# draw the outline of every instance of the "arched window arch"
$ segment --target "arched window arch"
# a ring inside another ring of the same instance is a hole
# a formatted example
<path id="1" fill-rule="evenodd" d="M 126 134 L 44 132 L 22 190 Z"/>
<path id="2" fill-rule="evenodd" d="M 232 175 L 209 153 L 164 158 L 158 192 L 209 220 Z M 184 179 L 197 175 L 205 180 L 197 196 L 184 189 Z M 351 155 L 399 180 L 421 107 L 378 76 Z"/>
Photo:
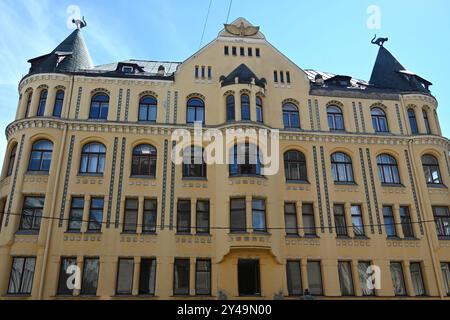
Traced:
<path id="1" fill-rule="evenodd" d="M 105 93 L 98 93 L 93 96 L 91 100 L 89 117 L 90 119 L 107 120 L 109 107 L 109 96 Z"/>
<path id="2" fill-rule="evenodd" d="M 382 184 L 400 184 L 399 170 L 398 169 L 397 160 L 393 156 L 386 154 L 382 154 L 377 157 L 377 163 L 379 175 Z"/>
<path id="3" fill-rule="evenodd" d="M 149 144 L 142 144 L 137 146 L 133 149 L 132 160 L 132 165 L 131 176 L 148 176 L 152 177 L 156 176 L 157 152 L 156 148 Z"/>
<path id="4" fill-rule="evenodd" d="M 45 111 L 45 107 L 47 99 L 48 91 L 44 89 L 45 90 L 42 90 L 40 94 L 38 106 L 37 113 L 36 115 L 39 116 L 44 116 Z"/>
<path id="5" fill-rule="evenodd" d="M 249 120 L 251 119 L 250 112 L 250 99 L 248 95 L 246 94 L 242 94 L 241 97 L 241 120 Z"/>
<path id="6" fill-rule="evenodd" d="M 156 122 L 157 118 L 157 100 L 155 97 L 151 96 L 145 96 L 140 99 L 139 106 L 139 113 L 138 120 L 141 121 Z"/>
<path id="7" fill-rule="evenodd" d="M 417 134 L 419 133 L 418 128 L 417 121 L 414 109 L 412 108 L 410 108 L 407 110 L 409 122 L 412 134 Z"/>
<path id="8" fill-rule="evenodd" d="M 205 122 L 205 107 L 204 102 L 202 99 L 198 98 L 192 98 L 188 100 L 187 105 L 187 123 L 192 124 L 196 122 L 201 122 L 203 125 Z"/>
<path id="9" fill-rule="evenodd" d="M 373 127 L 375 132 L 378 133 L 388 133 L 389 131 L 387 119 L 386 114 L 380 107 L 375 107 L 371 109 L 371 114 Z"/>
<path id="10" fill-rule="evenodd" d="M 106 147 L 102 143 L 98 142 L 92 142 L 84 145 L 82 149 L 80 165 L 80 173 L 85 174 L 103 174 L 105 165 L 106 155 Z"/>
<path id="11" fill-rule="evenodd" d="M 256 121 L 262 123 L 263 123 L 263 105 L 262 98 L 260 96 L 256 96 Z"/>
<path id="12" fill-rule="evenodd" d="M 31 153 L 28 170 L 30 171 L 43 172 L 48 172 L 50 168 L 52 155 L 53 145 L 52 141 L 47 140 L 43 139 L 37 141 L 33 143 Z"/>
<path id="13" fill-rule="evenodd" d="M 16 157 L 17 147 L 17 143 L 15 143 L 10 152 L 8 161 L 8 165 L 7 169 L 6 176 L 11 176 L 13 170 Z"/>
<path id="14" fill-rule="evenodd" d="M 300 121 L 298 107 L 295 105 L 291 103 L 285 103 L 282 108 L 283 110 L 283 123 L 285 128 L 300 128 Z"/>
<path id="15" fill-rule="evenodd" d="M 226 120 L 229 121 L 234 121 L 235 119 L 235 98 L 233 94 L 231 94 L 226 97 Z"/>
<path id="16" fill-rule="evenodd" d="M 327 117 L 329 129 L 332 131 L 343 131 L 345 130 L 344 123 L 344 119 L 342 110 L 338 106 L 332 105 L 331 105 L 327 107 Z"/>
<path id="17" fill-rule="evenodd" d="M 28 95 L 26 104 L 25 117 L 29 117 L 29 114 L 31 106 L 33 92 L 31 90 L 30 93 Z"/>
<path id="18" fill-rule="evenodd" d="M 204 160 L 203 155 L 204 155 L 204 151 L 202 147 L 192 145 L 192 146 L 185 148 L 183 152 L 183 178 L 207 178 L 207 165 Z"/>
<path id="19" fill-rule="evenodd" d="M 307 173 L 306 160 L 305 156 L 302 152 L 295 150 L 288 150 L 284 155 L 284 160 L 285 172 L 286 180 L 291 181 L 307 181 Z"/>
<path id="20" fill-rule="evenodd" d="M 442 180 L 439 167 L 439 163 L 437 159 L 433 155 L 427 154 L 422 156 L 422 163 L 425 177 L 427 184 L 443 184 Z"/>
<path id="21" fill-rule="evenodd" d="M 334 182 L 347 182 L 352 183 L 354 182 L 354 178 L 352 165 L 352 161 L 351 157 L 346 154 L 342 152 L 336 152 L 331 155 L 331 159 L 332 171 Z"/>
<path id="22" fill-rule="evenodd" d="M 230 154 L 230 161 L 229 170 L 230 176 L 247 175 L 261 175 L 262 173 L 261 154 L 259 148 L 255 144 L 249 143 L 248 141 L 244 143 L 235 144 L 232 148 Z"/>
<path id="23" fill-rule="evenodd" d="M 53 110 L 53 116 L 56 117 L 61 117 L 64 99 L 65 94 L 64 90 L 58 90 L 55 97 L 55 102 Z"/>
<path id="24" fill-rule="evenodd" d="M 427 110 L 423 109 L 422 112 L 425 126 L 426 134 L 431 134 L 431 128 L 428 116 L 428 114 Z"/>

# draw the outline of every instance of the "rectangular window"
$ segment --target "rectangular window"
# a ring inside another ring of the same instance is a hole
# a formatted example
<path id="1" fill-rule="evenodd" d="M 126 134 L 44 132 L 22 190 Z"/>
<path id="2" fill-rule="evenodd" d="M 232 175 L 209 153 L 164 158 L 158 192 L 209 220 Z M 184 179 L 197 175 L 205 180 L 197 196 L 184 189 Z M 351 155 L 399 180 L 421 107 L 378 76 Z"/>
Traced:
<path id="1" fill-rule="evenodd" d="M 73 295 L 73 288 L 69 288 L 67 283 L 69 278 L 72 274 L 74 274 L 75 267 L 77 266 L 77 261 L 76 257 L 69 257 L 67 258 L 61 258 L 60 270 L 59 275 L 57 294 L 58 295 Z M 74 268 L 74 270 L 71 269 Z"/>
<path id="2" fill-rule="evenodd" d="M 199 78 L 199 66 L 195 66 L 195 78 Z"/>
<path id="3" fill-rule="evenodd" d="M 275 70 L 273 73 L 274 78 L 274 82 L 277 83 L 278 81 L 278 72 Z"/>
<path id="4" fill-rule="evenodd" d="M 244 47 L 240 47 L 240 56 L 245 56 L 245 48 Z"/>
<path id="5" fill-rule="evenodd" d="M 304 232 L 306 236 L 316 236 L 316 231 L 314 213 L 314 209 L 312 204 L 303 204 L 302 207 L 302 215 L 304 228 Z"/>
<path id="6" fill-rule="evenodd" d="M 286 71 L 286 80 L 289 85 L 291 82 L 290 76 L 290 72 L 288 71 Z"/>
<path id="7" fill-rule="evenodd" d="M 205 78 L 205 66 L 202 66 L 201 69 L 201 77 L 204 78 Z"/>
<path id="8" fill-rule="evenodd" d="M 229 54 L 229 47 L 228 46 L 224 46 L 224 55 L 228 56 Z"/>
<path id="9" fill-rule="evenodd" d="M 334 204 L 333 208 L 335 221 L 336 232 L 338 236 L 346 236 L 348 235 L 347 230 L 347 225 L 345 217 L 345 212 L 344 205 L 340 204 Z"/>
<path id="10" fill-rule="evenodd" d="M 351 211 L 352 225 L 355 237 L 356 236 L 363 236 L 365 235 L 363 223 L 361 210 L 361 206 L 359 205 L 352 205 L 351 207 Z"/>
<path id="11" fill-rule="evenodd" d="M 250 260 L 238 259 L 238 290 L 240 296 L 256 296 L 261 294 L 260 285 L 260 267 L 259 260 Z"/>
<path id="12" fill-rule="evenodd" d="M 190 259 L 182 259 L 176 258 L 174 264 L 174 286 L 173 291 L 174 295 L 189 295 L 189 289 L 190 267 Z"/>
<path id="13" fill-rule="evenodd" d="M 408 206 L 401 206 L 400 209 L 400 216 L 402 229 L 403 231 L 404 237 L 409 238 L 413 238 L 414 236 L 413 228 L 412 226 L 409 208 Z"/>
<path id="14" fill-rule="evenodd" d="M 237 55 L 237 48 L 233 46 L 232 49 L 232 55 L 235 56 Z"/>
<path id="15" fill-rule="evenodd" d="M 44 205 L 45 197 L 25 197 L 24 200 L 21 218 L 20 226 L 19 230 L 23 230 L 34 231 L 38 232 L 40 229 L 41 221 Z"/>
<path id="16" fill-rule="evenodd" d="M 444 288 L 447 295 L 450 296 L 450 263 L 443 262 L 445 263 L 441 263 L 441 268 L 443 280 Z"/>
<path id="17" fill-rule="evenodd" d="M 210 66 L 208 66 L 208 79 L 211 79 L 212 77 L 212 67 Z"/>
<path id="18" fill-rule="evenodd" d="M 198 200 L 196 206 L 196 233 L 199 234 L 209 234 L 210 222 L 210 205 L 209 200 Z"/>
<path id="19" fill-rule="evenodd" d="M 196 284 L 196 295 L 211 295 L 211 260 L 207 259 L 197 259 L 196 262 L 196 274 L 195 278 Z"/>
<path id="20" fill-rule="evenodd" d="M 301 268 L 300 261 L 296 260 L 292 261 L 287 261 L 287 265 L 286 266 L 287 270 L 288 292 L 290 296 L 298 296 L 302 295 L 303 291 L 302 289 L 301 272 Z"/>
<path id="21" fill-rule="evenodd" d="M 142 231 L 145 233 L 155 233 L 156 231 L 157 217 L 157 200 L 155 199 L 145 199 L 144 201 L 143 222 Z"/>
<path id="22" fill-rule="evenodd" d="M 237 198 L 235 199 L 231 199 L 230 202 L 230 232 L 246 232 L 247 228 L 246 227 L 246 202 L 245 198 Z"/>
<path id="23" fill-rule="evenodd" d="M 139 204 L 138 199 L 126 199 L 125 204 L 124 223 L 123 228 L 123 232 L 128 233 L 135 233 L 137 232 L 138 210 L 138 206 Z"/>
<path id="24" fill-rule="evenodd" d="M 131 295 L 132 293 L 133 282 L 134 264 L 134 259 L 119 259 L 118 264 L 117 278 L 116 295 Z"/>
<path id="25" fill-rule="evenodd" d="M 85 258 L 84 261 L 82 281 L 80 295 L 90 295 L 94 296 L 97 294 L 97 290 L 99 273 L 99 258 Z"/>
<path id="26" fill-rule="evenodd" d="M 282 83 L 286 82 L 284 80 L 284 75 L 283 71 L 280 71 L 280 82 Z"/>
<path id="27" fill-rule="evenodd" d="M 83 217 L 84 205 L 84 198 L 82 197 L 73 197 L 71 203 L 71 207 L 69 216 L 68 231 L 73 231 L 78 232 L 81 230 Z"/>
<path id="28" fill-rule="evenodd" d="M 385 228 L 386 233 L 388 237 L 396 237 L 397 233 L 396 232 L 395 226 L 395 222 L 393 214 L 392 206 L 383 206 L 382 211 L 383 211 L 383 215 Z"/>
<path id="29" fill-rule="evenodd" d="M 313 295 L 319 296 L 323 295 L 323 288 L 322 283 L 321 266 L 320 261 L 308 261 L 307 263 L 308 281 L 309 286 L 309 290 L 312 296 Z"/>
<path id="30" fill-rule="evenodd" d="M 249 47 L 248 50 L 248 54 L 246 54 L 250 57 L 254 56 L 253 55 L 253 51 L 251 47 Z"/>
<path id="31" fill-rule="evenodd" d="M 450 237 L 450 213 L 448 207 L 440 206 L 433 206 L 433 212 L 435 220 L 437 231 L 438 236 L 441 237 Z"/>
<path id="32" fill-rule="evenodd" d="M 405 286 L 404 279 L 402 264 L 399 262 L 391 262 L 390 267 L 391 274 L 393 287 L 394 287 L 394 292 L 396 296 L 405 296 L 406 294 L 406 290 Z"/>
<path id="33" fill-rule="evenodd" d="M 294 203 L 285 203 L 284 207 L 285 215 L 285 220 L 286 234 L 289 235 L 298 235 L 298 231 L 297 216 L 296 204 Z"/>
<path id="34" fill-rule="evenodd" d="M 423 277 L 422 272 L 421 263 L 417 262 L 411 262 L 410 265 L 410 271 L 414 289 L 416 296 L 425 296 L 426 294 Z"/>
<path id="35" fill-rule="evenodd" d="M 368 281 L 369 277 L 371 273 L 368 273 L 369 270 L 368 270 L 372 263 L 368 262 L 358 262 L 358 271 L 360 287 L 362 292 L 363 296 L 371 296 L 375 295 L 375 293 L 374 289 L 369 288 Z"/>
<path id="36" fill-rule="evenodd" d="M 255 50 L 256 57 L 260 57 L 260 50 L 261 49 L 257 48 Z"/>
<path id="37" fill-rule="evenodd" d="M 91 198 L 89 217 L 88 231 L 93 232 L 97 232 L 101 231 L 103 218 L 104 200 L 103 198 Z"/>
<path id="38" fill-rule="evenodd" d="M 156 272 L 156 259 L 151 258 L 149 259 L 141 259 L 140 269 L 139 286 L 139 295 L 155 295 Z"/>
<path id="39" fill-rule="evenodd" d="M 253 231 L 256 232 L 265 232 L 267 231 L 266 224 L 266 214 L 265 210 L 266 210 L 265 200 L 263 199 L 253 199 L 252 202 L 252 223 Z"/>
<path id="40" fill-rule="evenodd" d="M 177 219 L 177 233 L 191 233 L 191 204 L 190 200 L 178 200 Z"/>
<path id="41" fill-rule="evenodd" d="M 353 296 L 354 294 L 353 280 L 352 275 L 352 271 L 350 262 L 346 261 L 339 261 L 338 264 L 339 281 L 340 285 L 341 293 L 342 296 Z"/>
<path id="42" fill-rule="evenodd" d="M 8 289 L 8 294 L 14 294 L 31 295 L 34 275 L 36 259 L 35 257 L 14 257 L 13 260 Z"/>

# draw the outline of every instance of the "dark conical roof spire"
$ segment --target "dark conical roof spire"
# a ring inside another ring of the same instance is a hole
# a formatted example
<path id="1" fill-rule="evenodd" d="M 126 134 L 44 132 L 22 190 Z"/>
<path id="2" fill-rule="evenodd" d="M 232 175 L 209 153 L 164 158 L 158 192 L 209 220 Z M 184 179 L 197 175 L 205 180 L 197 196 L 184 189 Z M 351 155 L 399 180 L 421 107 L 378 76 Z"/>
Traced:
<path id="1" fill-rule="evenodd" d="M 369 83 L 376 87 L 386 89 L 392 89 L 402 91 L 412 91 L 429 92 L 429 88 L 430 82 L 415 74 L 405 69 L 397 59 L 384 47 L 380 45 L 378 53 Z"/>
<path id="2" fill-rule="evenodd" d="M 50 53 L 33 59 L 29 60 L 31 64 L 30 73 L 63 72 L 74 72 L 86 69 L 93 69 L 93 63 L 82 35 L 81 30 L 77 28 Z"/>

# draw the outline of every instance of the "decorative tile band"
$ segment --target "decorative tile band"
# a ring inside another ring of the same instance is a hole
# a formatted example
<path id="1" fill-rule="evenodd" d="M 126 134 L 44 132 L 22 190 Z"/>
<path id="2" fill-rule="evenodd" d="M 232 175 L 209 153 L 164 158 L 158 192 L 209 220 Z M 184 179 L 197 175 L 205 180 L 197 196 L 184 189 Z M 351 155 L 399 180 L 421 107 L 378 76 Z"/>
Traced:
<path id="1" fill-rule="evenodd" d="M 111 219 L 111 213 L 114 193 L 114 187 L 116 171 L 117 152 L 118 146 L 118 137 L 115 137 L 114 140 L 113 155 L 111 172 L 109 190 L 108 205 L 107 216 L 107 220 L 106 227 L 108 228 L 110 227 Z"/>
<path id="2" fill-rule="evenodd" d="M 7 213 L 5 220 L 5 227 L 7 227 L 9 222 L 9 219 L 11 212 L 16 187 L 19 168 L 22 155 L 25 137 L 24 133 L 21 137 L 20 145 L 16 163 L 15 165 L 14 176 L 11 191 L 9 198 L 8 204 Z"/>
<path id="3" fill-rule="evenodd" d="M 164 229 L 165 221 L 166 198 L 167 180 L 167 170 L 168 150 L 168 141 L 166 138 L 164 141 L 164 151 L 163 172 L 162 188 L 161 205 L 161 225 L 160 227 L 162 231 Z"/>
<path id="4" fill-rule="evenodd" d="M 317 122 L 317 128 L 320 132 L 321 128 L 320 116 L 319 109 L 318 101 L 316 98 L 315 103 L 316 118 Z"/>
<path id="5" fill-rule="evenodd" d="M 175 163 L 169 159 L 171 163 L 171 173 L 170 192 L 170 210 L 169 229 L 171 230 L 173 229 L 174 211 L 174 203 L 175 183 Z M 176 145 L 176 141 L 172 141 L 172 152 L 173 154 Z"/>
<path id="6" fill-rule="evenodd" d="M 123 89 L 119 89 L 118 103 L 118 107 L 116 121 L 119 122 L 120 120 L 121 115 L 122 103 Z"/>
<path id="7" fill-rule="evenodd" d="M 124 168 L 125 153 L 126 147 L 126 139 L 124 136 L 122 139 L 121 151 L 120 168 L 117 196 L 116 209 L 115 224 L 115 228 L 119 228 L 120 220 L 121 201 L 122 195 L 123 176 Z"/>
<path id="8" fill-rule="evenodd" d="M 125 121 L 128 121 L 129 112 L 130 96 L 130 89 L 127 89 L 126 97 L 125 114 Z"/>
<path id="9" fill-rule="evenodd" d="M 330 202 L 328 186 L 327 175 L 326 169 L 324 151 L 324 149 L 321 145 L 320 150 L 321 159 L 322 167 L 322 171 L 324 184 L 324 188 L 326 203 L 329 232 L 331 233 L 333 232 L 332 225 Z"/>
<path id="10" fill-rule="evenodd" d="M 178 91 L 175 91 L 174 96 L 174 117 L 173 119 L 175 125 L 177 122 L 178 105 Z"/>
<path id="11" fill-rule="evenodd" d="M 352 106 L 353 110 L 354 119 L 356 131 L 357 132 L 359 133 L 360 131 L 358 117 L 357 115 L 356 104 L 355 102 L 352 102 Z"/>
<path id="12" fill-rule="evenodd" d="M 312 100 L 310 99 L 308 99 L 308 106 L 309 112 L 310 124 L 311 130 L 314 130 L 313 112 L 312 107 Z"/>
<path id="13" fill-rule="evenodd" d="M 72 166 L 72 162 L 73 152 L 75 140 L 75 135 L 72 135 L 70 141 L 68 157 L 65 175 L 64 182 L 63 193 L 61 202 L 61 206 L 59 220 L 58 226 L 59 228 L 63 227 L 64 216 L 66 205 L 68 190 L 69 183 L 70 173 Z"/>
<path id="14" fill-rule="evenodd" d="M 372 189 L 372 194 L 374 199 L 374 203 L 376 216 L 378 228 L 378 233 L 382 235 L 382 230 L 380 214 L 379 209 L 378 199 L 376 189 L 372 164 L 370 151 L 367 147 L 366 149 L 366 153 L 368 164 Z"/>
<path id="15" fill-rule="evenodd" d="M 374 228 L 373 221 L 372 208 L 370 200 L 369 190 L 365 165 L 364 159 L 363 150 L 362 148 L 359 148 L 360 160 L 362 170 L 363 180 L 365 190 L 365 194 L 368 212 L 371 231 L 372 235 L 373 234 L 375 233 Z"/>
<path id="16" fill-rule="evenodd" d="M 78 119 L 79 118 L 79 114 L 81 102 L 82 91 L 82 87 L 79 87 L 78 90 L 78 92 L 76 106 L 75 119 Z"/>
<path id="17" fill-rule="evenodd" d="M 415 186 L 413 174 L 409 154 L 407 150 L 404 150 L 405 157 L 406 159 L 409 177 L 415 205 L 417 217 L 417 221 L 419 222 L 419 226 L 421 235 L 424 235 L 424 230 L 422 222 L 420 209 L 417 195 L 416 186 Z"/>
<path id="18" fill-rule="evenodd" d="M 398 104 L 395 104 L 396 109 L 396 113 L 399 126 L 400 132 L 403 136 L 404 133 L 403 124 L 401 120 L 401 118 L 399 106 Z"/>
<path id="19" fill-rule="evenodd" d="M 322 200 L 320 184 L 318 160 L 317 155 L 317 150 L 316 146 L 313 146 L 313 150 L 314 166 L 315 170 L 316 186 L 318 200 L 319 216 L 320 220 L 321 232 L 324 233 L 325 231 L 324 226 L 323 215 L 323 211 Z"/>
<path id="20" fill-rule="evenodd" d="M 169 91 L 167 92 L 166 103 L 166 107 L 165 105 L 166 113 L 166 124 L 169 124 L 170 114 L 170 104 L 171 92 Z"/>
<path id="21" fill-rule="evenodd" d="M 362 130 L 365 134 L 367 132 L 366 128 L 364 115 L 362 103 L 360 102 L 358 103 L 360 115 L 361 121 Z"/>

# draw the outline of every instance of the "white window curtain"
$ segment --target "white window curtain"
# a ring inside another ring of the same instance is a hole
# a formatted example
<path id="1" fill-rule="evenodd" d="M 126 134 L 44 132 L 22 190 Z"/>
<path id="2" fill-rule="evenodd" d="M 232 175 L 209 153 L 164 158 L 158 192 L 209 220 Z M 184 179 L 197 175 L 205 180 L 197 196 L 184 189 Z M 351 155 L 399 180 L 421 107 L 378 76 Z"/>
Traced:
<path id="1" fill-rule="evenodd" d="M 415 291 L 416 296 L 422 296 L 426 294 L 422 275 L 420 263 L 411 263 L 410 266 L 410 271 L 414 289 Z"/>
<path id="2" fill-rule="evenodd" d="M 341 293 L 344 296 L 350 296 L 354 295 L 354 291 L 353 284 L 351 267 L 350 262 L 339 262 L 338 264 L 339 278 Z"/>
<path id="3" fill-rule="evenodd" d="M 362 292 L 364 296 L 369 296 L 374 295 L 374 290 L 369 288 L 367 285 L 367 280 L 369 276 L 370 275 L 366 273 L 368 269 L 371 264 L 368 262 L 359 262 L 358 265 L 358 270 L 360 285 Z"/>
<path id="4" fill-rule="evenodd" d="M 396 296 L 401 296 L 406 295 L 406 291 L 405 287 L 403 274 L 402 267 L 401 263 L 397 262 L 393 262 L 390 266 L 392 281 L 394 289 L 394 292 Z"/>

